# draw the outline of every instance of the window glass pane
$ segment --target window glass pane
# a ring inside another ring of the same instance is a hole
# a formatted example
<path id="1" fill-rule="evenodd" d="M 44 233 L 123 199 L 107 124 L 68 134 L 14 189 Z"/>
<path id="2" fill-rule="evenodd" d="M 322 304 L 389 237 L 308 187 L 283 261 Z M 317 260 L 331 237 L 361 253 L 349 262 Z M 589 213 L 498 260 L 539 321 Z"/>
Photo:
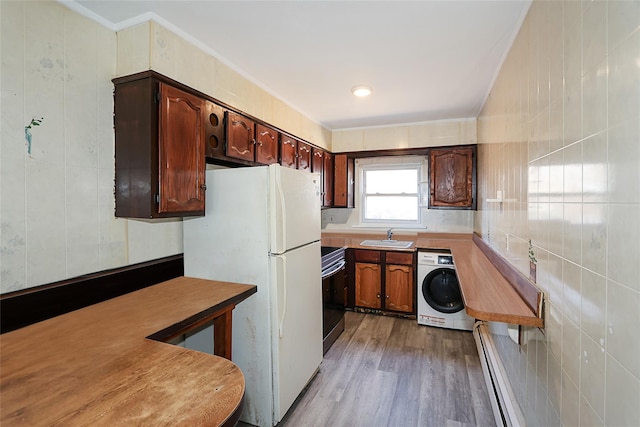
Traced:
<path id="1" fill-rule="evenodd" d="M 365 220 L 377 219 L 386 220 L 410 220 L 414 221 L 418 219 L 418 197 L 389 196 L 366 196 Z"/>
<path id="2" fill-rule="evenodd" d="M 367 170 L 365 173 L 366 190 L 367 194 L 397 194 L 402 193 L 413 194 L 417 194 L 418 172 L 416 169 L 400 169 L 398 170 Z"/>

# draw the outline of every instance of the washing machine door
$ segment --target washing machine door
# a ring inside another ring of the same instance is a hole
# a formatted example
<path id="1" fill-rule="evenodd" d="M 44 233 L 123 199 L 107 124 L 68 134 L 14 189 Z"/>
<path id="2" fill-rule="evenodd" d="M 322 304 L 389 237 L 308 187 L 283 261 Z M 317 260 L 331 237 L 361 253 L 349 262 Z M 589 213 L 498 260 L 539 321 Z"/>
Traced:
<path id="1" fill-rule="evenodd" d="M 464 306 L 457 277 L 454 270 L 450 268 L 437 268 L 429 273 L 424 279 L 422 285 L 422 294 L 429 306 L 441 313 L 456 313 L 464 309 Z"/>

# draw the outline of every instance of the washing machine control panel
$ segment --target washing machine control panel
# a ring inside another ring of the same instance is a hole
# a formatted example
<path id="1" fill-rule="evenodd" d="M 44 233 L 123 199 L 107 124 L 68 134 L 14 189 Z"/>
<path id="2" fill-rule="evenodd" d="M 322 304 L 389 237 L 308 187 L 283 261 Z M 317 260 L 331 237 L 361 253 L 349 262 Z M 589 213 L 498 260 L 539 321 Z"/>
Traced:
<path id="1" fill-rule="evenodd" d="M 449 265 L 453 266 L 454 265 L 452 256 L 450 254 L 446 254 L 430 252 L 418 252 L 418 264 L 431 265 Z"/>
<path id="2" fill-rule="evenodd" d="M 453 259 L 451 255 L 439 255 L 438 257 L 437 264 L 440 265 L 453 265 Z"/>

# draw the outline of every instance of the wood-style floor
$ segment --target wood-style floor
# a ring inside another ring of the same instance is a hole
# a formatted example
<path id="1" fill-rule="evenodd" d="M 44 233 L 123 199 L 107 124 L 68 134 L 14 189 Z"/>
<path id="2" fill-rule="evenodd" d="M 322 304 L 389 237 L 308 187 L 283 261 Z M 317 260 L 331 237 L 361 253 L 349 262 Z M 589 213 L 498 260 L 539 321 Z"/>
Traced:
<path id="1" fill-rule="evenodd" d="M 475 343 L 471 332 L 451 330 L 417 325 L 417 321 L 360 313 L 346 312 L 346 330 L 325 355 L 319 373 L 294 405 L 278 427 L 324 426 L 339 427 L 365 426 L 372 427 L 382 426 L 397 427 L 426 426 L 445 427 L 495 426 L 494 420 Z"/>

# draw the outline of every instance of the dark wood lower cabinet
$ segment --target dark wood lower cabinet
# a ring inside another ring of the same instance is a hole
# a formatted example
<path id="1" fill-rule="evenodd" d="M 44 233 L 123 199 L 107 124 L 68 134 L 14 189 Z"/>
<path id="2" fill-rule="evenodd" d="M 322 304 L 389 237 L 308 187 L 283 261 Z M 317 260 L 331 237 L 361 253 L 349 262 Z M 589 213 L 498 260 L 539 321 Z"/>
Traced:
<path id="1" fill-rule="evenodd" d="M 353 299 L 348 299 L 354 308 L 358 307 L 377 310 L 399 312 L 410 314 L 415 314 L 415 296 L 416 292 L 415 275 L 415 254 L 411 252 L 369 250 L 351 249 L 352 254 L 346 258 L 353 263 L 353 285 L 349 287 L 353 292 Z"/>
<path id="2" fill-rule="evenodd" d="M 382 293 L 382 272 L 381 265 L 372 263 L 356 262 L 355 267 L 355 305 L 361 307 L 377 309 L 382 308 L 381 291 Z"/>

